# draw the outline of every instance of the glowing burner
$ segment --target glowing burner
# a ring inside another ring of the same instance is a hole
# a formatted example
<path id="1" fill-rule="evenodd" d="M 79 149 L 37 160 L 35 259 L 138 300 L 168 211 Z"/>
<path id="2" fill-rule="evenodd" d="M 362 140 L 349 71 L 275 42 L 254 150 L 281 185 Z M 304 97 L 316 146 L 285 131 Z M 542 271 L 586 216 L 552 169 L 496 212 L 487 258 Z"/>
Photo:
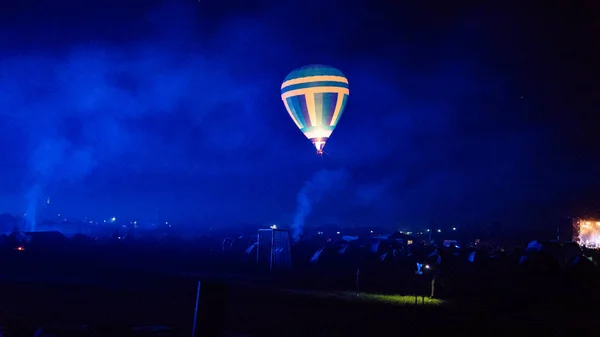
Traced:
<path id="1" fill-rule="evenodd" d="M 582 219 L 574 219 L 574 241 L 578 242 L 582 246 L 590 248 L 600 248 L 600 221 L 589 219 L 584 220 Z"/>

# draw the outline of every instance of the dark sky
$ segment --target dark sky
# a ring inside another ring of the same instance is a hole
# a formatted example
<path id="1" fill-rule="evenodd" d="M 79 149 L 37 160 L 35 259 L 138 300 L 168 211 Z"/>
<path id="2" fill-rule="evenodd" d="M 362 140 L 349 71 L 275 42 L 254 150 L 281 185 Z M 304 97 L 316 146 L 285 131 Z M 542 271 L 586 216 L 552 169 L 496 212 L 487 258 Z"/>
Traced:
<path id="1" fill-rule="evenodd" d="M 600 106 L 600 18 L 598 1 L 558 2 L 535 6 L 510 2 L 389 1 L 321 0 L 296 1 L 192 0 L 164 3 L 157 1 L 15 1 L 0 10 L 0 211 L 23 213 L 27 208 L 29 191 L 36 187 L 38 203 L 50 195 L 53 209 L 71 217 L 147 217 L 156 215 L 175 220 L 193 219 L 212 226 L 239 223 L 291 223 L 298 208 L 300 191 L 311 201 L 306 224 L 335 223 L 353 225 L 417 226 L 485 223 L 495 221 L 522 226 L 559 216 L 575 215 L 600 209 L 600 141 L 597 116 Z M 283 78 L 293 69 L 312 62 L 337 66 L 350 80 L 350 97 L 345 113 L 325 148 L 329 155 L 320 158 L 291 120 L 282 104 L 279 89 Z"/>

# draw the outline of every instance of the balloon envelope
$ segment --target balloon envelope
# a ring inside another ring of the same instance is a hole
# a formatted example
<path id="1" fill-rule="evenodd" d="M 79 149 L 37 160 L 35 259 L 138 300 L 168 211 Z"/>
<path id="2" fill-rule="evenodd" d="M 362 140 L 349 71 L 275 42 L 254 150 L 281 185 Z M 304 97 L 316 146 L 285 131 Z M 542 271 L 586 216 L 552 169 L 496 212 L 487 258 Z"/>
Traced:
<path id="1" fill-rule="evenodd" d="M 281 97 L 290 116 L 297 126 L 314 145 L 318 154 L 322 154 L 325 144 L 342 116 L 349 94 L 349 86 L 347 78 L 338 69 L 323 65 L 309 65 L 294 70 L 285 78 L 281 87 Z"/>

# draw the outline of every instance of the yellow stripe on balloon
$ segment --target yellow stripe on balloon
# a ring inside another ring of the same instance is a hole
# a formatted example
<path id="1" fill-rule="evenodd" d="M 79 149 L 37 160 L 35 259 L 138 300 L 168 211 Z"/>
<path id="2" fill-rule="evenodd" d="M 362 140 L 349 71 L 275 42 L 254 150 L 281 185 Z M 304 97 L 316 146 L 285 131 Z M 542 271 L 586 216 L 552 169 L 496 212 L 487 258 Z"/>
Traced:
<path id="1" fill-rule="evenodd" d="M 340 95 L 344 94 L 349 95 L 349 88 L 332 87 L 324 86 L 322 87 L 314 87 L 298 89 L 289 91 L 282 94 L 281 97 L 285 100 L 286 98 L 301 95 L 313 95 L 317 93 L 336 93 Z"/>
<path id="2" fill-rule="evenodd" d="M 310 126 L 317 126 L 315 100 L 314 94 L 305 94 L 305 96 L 306 104 L 310 121 Z"/>
<path id="3" fill-rule="evenodd" d="M 287 111 L 292 119 L 299 129 L 302 129 L 302 127 L 298 120 L 297 120 L 292 112 L 292 111 L 286 99 L 283 99 L 283 101 Z"/>
<path id="4" fill-rule="evenodd" d="M 281 89 L 291 85 L 307 83 L 314 82 L 324 82 L 328 81 L 333 82 L 340 82 L 348 84 L 348 80 L 344 77 L 338 76 L 307 76 L 309 77 L 304 77 L 292 79 L 284 82 L 281 87 Z"/>
<path id="5" fill-rule="evenodd" d="M 330 123 L 330 127 L 336 125 L 340 117 L 342 105 L 343 104 L 344 94 L 338 93 L 335 109 Z"/>
<path id="6" fill-rule="evenodd" d="M 323 121 L 323 113 L 324 109 L 323 98 L 323 94 L 315 94 L 314 97 L 315 104 L 316 120 L 316 126 L 320 126 L 324 124 Z"/>

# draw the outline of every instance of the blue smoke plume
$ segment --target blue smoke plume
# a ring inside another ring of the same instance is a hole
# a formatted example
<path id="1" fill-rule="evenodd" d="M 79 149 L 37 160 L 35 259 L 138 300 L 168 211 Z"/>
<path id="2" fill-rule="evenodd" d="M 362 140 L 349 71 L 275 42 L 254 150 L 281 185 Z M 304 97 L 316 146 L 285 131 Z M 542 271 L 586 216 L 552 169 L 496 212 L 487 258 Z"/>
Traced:
<path id="1" fill-rule="evenodd" d="M 306 219 L 312 212 L 313 206 L 321 201 L 324 196 L 335 191 L 343 188 L 349 176 L 348 172 L 344 170 L 328 170 L 324 169 L 316 172 L 311 179 L 307 181 L 297 195 L 297 208 L 292 226 L 292 234 L 294 242 L 298 242 L 303 233 L 304 223 Z"/>

